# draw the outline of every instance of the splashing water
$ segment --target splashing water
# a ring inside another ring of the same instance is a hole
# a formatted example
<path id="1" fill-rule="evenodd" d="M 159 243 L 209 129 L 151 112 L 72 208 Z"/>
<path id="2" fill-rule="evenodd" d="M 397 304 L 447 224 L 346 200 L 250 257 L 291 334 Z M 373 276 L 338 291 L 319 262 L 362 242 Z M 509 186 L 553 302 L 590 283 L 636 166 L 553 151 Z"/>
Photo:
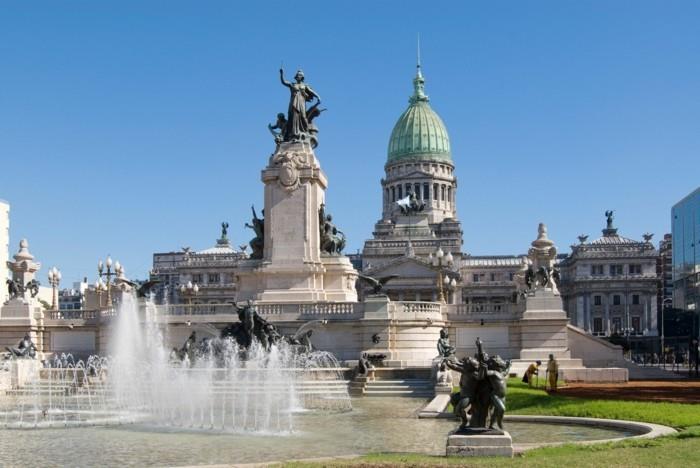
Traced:
<path id="1" fill-rule="evenodd" d="M 10 408 L 0 408 L 0 425 L 9 428 L 28 428 L 137 423 L 158 427 L 255 433 L 289 433 L 293 431 L 294 413 L 302 409 L 351 410 L 347 386 L 334 356 L 328 352 L 297 353 L 292 346 L 282 342 L 266 351 L 257 342 L 245 353 L 229 340 L 211 340 L 203 353 L 199 353 L 193 362 L 172 360 L 158 322 L 158 309 L 150 303 L 140 309 L 134 296 L 124 295 L 117 314 L 110 343 L 110 358 L 92 356 L 86 361 L 73 362 L 72 356 L 63 355 L 52 360 L 51 367 L 38 370 L 38 378 L 23 387 L 8 392 L 14 403 Z"/>

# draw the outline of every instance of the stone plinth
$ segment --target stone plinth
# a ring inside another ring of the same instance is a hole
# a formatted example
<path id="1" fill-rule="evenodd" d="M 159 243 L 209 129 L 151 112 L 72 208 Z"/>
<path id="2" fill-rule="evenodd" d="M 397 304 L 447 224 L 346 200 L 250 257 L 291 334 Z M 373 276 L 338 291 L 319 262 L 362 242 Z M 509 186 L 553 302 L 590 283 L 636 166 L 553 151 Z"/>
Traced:
<path id="1" fill-rule="evenodd" d="M 321 242 L 319 210 L 324 203 L 327 180 L 309 143 L 295 142 L 284 142 L 279 145 L 261 176 L 264 184 L 264 247 L 262 259 L 241 262 L 238 270 L 239 300 L 251 299 L 263 303 L 351 302 L 358 301 L 355 286 L 357 275 L 348 258 L 342 255 L 326 255 L 321 252 Z"/>
<path id="2" fill-rule="evenodd" d="M 540 288 L 526 298 L 526 309 L 520 322 L 521 342 L 520 359 L 533 360 L 539 359 L 546 362 L 550 353 L 558 359 L 569 359 L 571 355 L 569 347 L 567 326 L 569 321 L 564 311 L 560 295 L 548 289 Z"/>
<path id="3" fill-rule="evenodd" d="M 24 386 L 28 383 L 37 379 L 38 379 L 41 367 L 41 363 L 36 359 L 25 359 L 22 358 L 18 359 L 13 359 L 10 368 L 10 379 L 12 388 L 20 388 Z"/>
<path id="4" fill-rule="evenodd" d="M 490 456 L 494 456 L 513 457 L 513 450 L 512 439 L 508 431 L 501 434 L 461 434 L 456 431 L 448 435 L 446 453 L 447 456 L 463 456 L 467 457 Z"/>

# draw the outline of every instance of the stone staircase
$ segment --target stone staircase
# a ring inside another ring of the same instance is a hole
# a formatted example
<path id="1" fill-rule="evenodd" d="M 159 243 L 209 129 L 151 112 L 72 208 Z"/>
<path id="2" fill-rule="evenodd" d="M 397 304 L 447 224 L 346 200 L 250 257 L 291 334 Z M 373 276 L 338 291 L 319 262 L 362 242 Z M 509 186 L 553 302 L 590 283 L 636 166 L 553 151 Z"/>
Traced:
<path id="1" fill-rule="evenodd" d="M 394 397 L 399 396 L 403 397 L 432 398 L 434 395 L 434 388 L 431 379 L 423 379 L 413 378 L 385 380 L 380 378 L 367 383 L 364 395 L 368 397 Z"/>
<path id="2" fill-rule="evenodd" d="M 431 377 L 431 369 L 427 367 L 397 368 L 393 367 L 378 367 L 365 376 L 356 376 L 350 384 L 350 394 L 354 396 L 383 397 L 403 397 L 432 398 L 434 394 L 434 383 Z"/>

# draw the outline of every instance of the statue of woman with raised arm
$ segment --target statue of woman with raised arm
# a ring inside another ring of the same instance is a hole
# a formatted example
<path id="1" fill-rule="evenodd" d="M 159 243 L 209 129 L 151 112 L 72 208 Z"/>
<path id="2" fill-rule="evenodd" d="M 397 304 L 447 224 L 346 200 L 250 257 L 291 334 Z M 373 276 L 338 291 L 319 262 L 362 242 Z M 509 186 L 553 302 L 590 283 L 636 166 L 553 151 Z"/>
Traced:
<path id="1" fill-rule="evenodd" d="M 284 141 L 292 141 L 301 139 L 301 137 L 309 134 L 309 122 L 306 110 L 306 102 L 312 101 L 315 98 L 320 104 L 320 97 L 315 93 L 311 87 L 304 82 L 304 74 L 302 70 L 297 71 L 294 78 L 294 83 L 289 82 L 284 79 L 284 71 L 281 67 L 280 72 L 280 79 L 282 84 L 290 89 L 290 100 L 288 110 L 288 114 L 283 136 Z"/>

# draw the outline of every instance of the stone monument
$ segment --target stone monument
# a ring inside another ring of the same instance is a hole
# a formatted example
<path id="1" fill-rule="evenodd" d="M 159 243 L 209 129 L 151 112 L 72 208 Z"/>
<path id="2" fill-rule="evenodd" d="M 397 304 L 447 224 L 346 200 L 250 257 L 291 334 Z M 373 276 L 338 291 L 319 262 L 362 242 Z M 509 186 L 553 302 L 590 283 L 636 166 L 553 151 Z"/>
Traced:
<path id="1" fill-rule="evenodd" d="M 473 357 L 466 357 L 458 362 L 452 355 L 444 359 L 443 364 L 447 367 L 460 373 L 460 391 L 452 396 L 452 402 L 455 412 L 461 420 L 461 426 L 448 435 L 446 451 L 447 456 L 513 456 L 512 438 L 503 428 L 503 419 L 506 408 L 506 383 L 511 363 L 497 356 L 489 356 L 483 350 L 483 344 L 478 337 L 476 343 L 477 354 Z"/>
<path id="2" fill-rule="evenodd" d="M 263 220 L 254 215 L 255 240 L 251 241 L 253 252 L 250 259 L 240 263 L 238 278 L 240 301 L 249 299 L 264 303 L 343 302 L 357 302 L 355 287 L 357 273 L 346 256 L 342 255 L 346 237 L 332 224 L 332 217 L 326 211 L 324 194 L 329 183 L 314 152 L 318 142 L 318 131 L 312 121 L 324 110 L 319 108 L 320 98 L 304 80 L 303 71 L 297 71 L 294 82 L 284 80 L 284 72 L 280 69 L 280 81 L 291 91 L 287 116 L 278 115 L 276 126 L 268 126 L 274 135 L 276 147 L 260 177 L 265 186 Z M 314 105 L 308 108 L 305 103 L 315 101 Z"/>
<path id="3" fill-rule="evenodd" d="M 567 330 L 568 319 L 564 310 L 562 301 L 558 288 L 559 274 L 555 264 L 557 250 L 553 241 L 548 238 L 547 226 L 541 222 L 538 227 L 538 238 L 531 243 L 531 247 L 528 252 L 529 266 L 520 276 L 520 288 L 526 304 L 523 316 L 520 322 L 521 330 L 521 347 L 520 358 L 527 361 L 546 360 L 549 354 L 553 354 L 559 359 L 570 359 Z"/>

